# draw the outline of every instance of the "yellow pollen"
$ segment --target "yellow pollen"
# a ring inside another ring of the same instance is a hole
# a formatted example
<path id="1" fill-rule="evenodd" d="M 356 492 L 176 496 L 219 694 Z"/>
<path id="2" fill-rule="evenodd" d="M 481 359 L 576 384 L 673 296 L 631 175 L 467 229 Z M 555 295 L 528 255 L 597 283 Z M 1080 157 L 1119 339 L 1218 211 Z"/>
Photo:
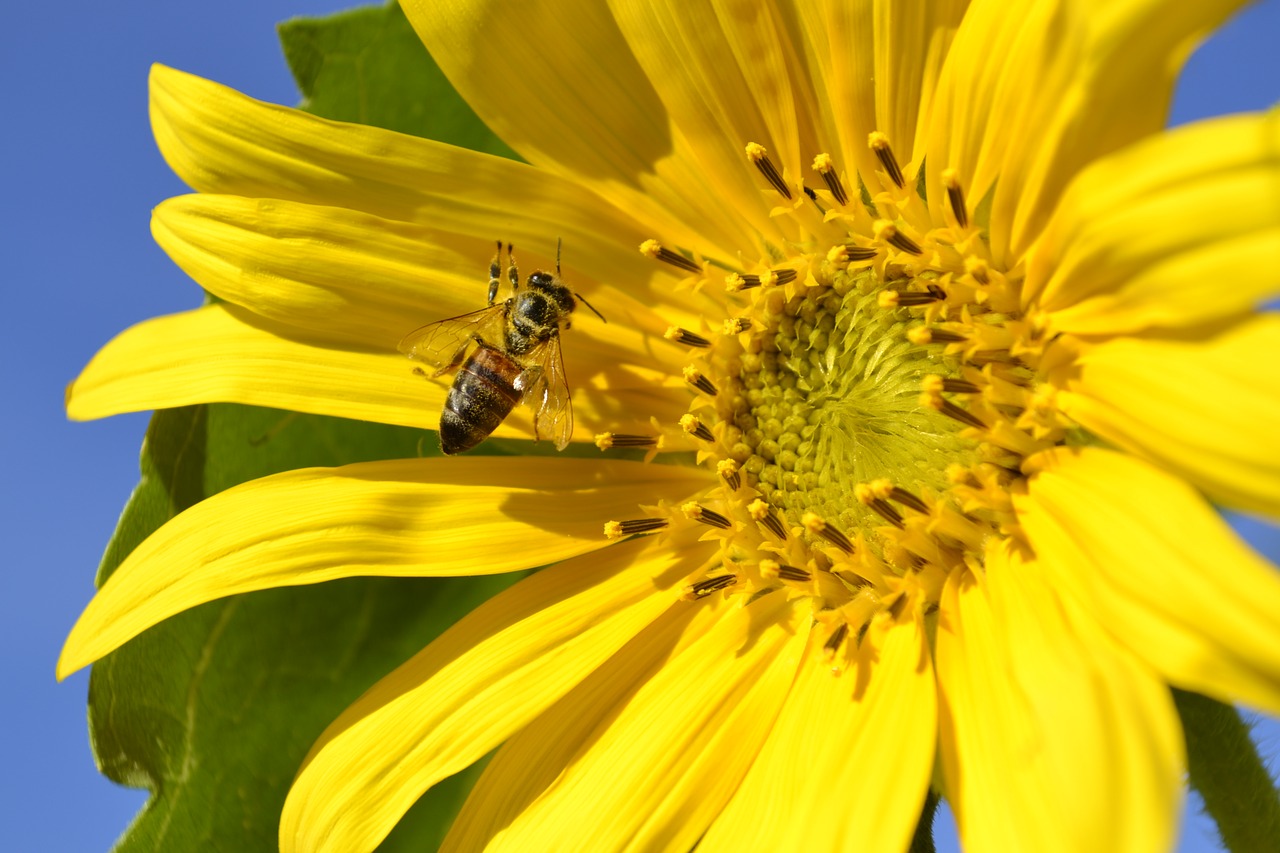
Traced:
<path id="1" fill-rule="evenodd" d="M 690 501 L 680 506 L 681 511 L 689 518 L 718 529 L 727 530 L 733 526 L 730 520 L 723 515 L 699 504 L 695 501 Z"/>
<path id="2" fill-rule="evenodd" d="M 779 195 L 789 200 L 793 199 L 793 194 L 774 164 L 768 155 L 767 149 L 756 143 L 752 142 L 747 144 L 745 148 L 747 158 L 751 161 Z"/>
<path id="3" fill-rule="evenodd" d="M 685 587 L 683 600 L 697 600 L 705 597 L 717 591 L 727 588 L 736 584 L 738 579 L 736 575 L 726 574 L 702 579 Z"/>
<path id="4" fill-rule="evenodd" d="M 731 491 L 737 491 L 741 484 L 741 478 L 739 472 L 739 463 L 735 460 L 731 458 L 726 458 L 718 461 L 716 465 L 718 474 L 726 483 Z"/>
<path id="5" fill-rule="evenodd" d="M 801 523 L 809 532 L 822 538 L 847 554 L 852 554 L 854 550 L 853 545 L 844 533 L 831 525 L 815 513 L 809 511 L 802 516 Z"/>
<path id="6" fill-rule="evenodd" d="M 779 539 L 787 539 L 786 530 L 770 505 L 758 497 L 747 506 L 747 510 L 751 517 Z"/>
<path id="7" fill-rule="evenodd" d="M 666 518 L 645 518 L 619 522 L 614 520 L 604 523 L 604 535 L 609 539 L 614 540 L 636 534 L 653 532 L 665 529 L 669 523 Z"/>
<path id="8" fill-rule="evenodd" d="M 647 239 L 639 246 L 640 252 L 648 257 L 661 261 L 695 275 L 703 273 L 703 268 L 699 263 L 665 247 L 657 239 Z"/>
<path id="9" fill-rule="evenodd" d="M 682 374 L 686 382 L 701 392 L 710 396 L 715 396 L 717 393 L 717 389 L 711 381 L 705 377 L 699 369 L 691 364 L 683 368 Z"/>
<path id="10" fill-rule="evenodd" d="M 893 152 L 887 135 L 879 131 L 873 131 L 868 138 L 868 145 L 880 162 L 885 173 L 899 189 L 905 188 L 905 180 L 899 164 Z"/>
<path id="11" fill-rule="evenodd" d="M 813 159 L 812 168 L 820 174 L 837 204 L 843 206 L 848 204 L 849 198 L 842 181 L 836 171 L 831 157 L 825 153 L 820 153 Z"/>
<path id="12" fill-rule="evenodd" d="M 601 450 L 629 448 L 652 448 L 659 447 L 661 443 L 660 436 L 637 434 L 628 434 L 607 432 L 595 435 L 595 444 Z"/>
<path id="13" fill-rule="evenodd" d="M 914 255 L 924 254 L 922 248 L 913 240 L 905 234 L 892 222 L 883 219 L 876 221 L 873 227 L 876 239 L 885 242 L 901 251 Z"/>
<path id="14" fill-rule="evenodd" d="M 703 348 L 711 347 L 711 342 L 704 337 L 695 333 L 676 326 L 670 326 L 664 333 L 665 338 L 674 342 L 694 347 Z"/>
<path id="15" fill-rule="evenodd" d="M 957 224 L 962 228 L 968 227 L 968 215 L 962 187 L 960 183 L 957 170 L 953 168 L 948 168 L 943 170 L 941 177 L 943 184 L 948 196 L 949 205 Z"/>
<path id="16" fill-rule="evenodd" d="M 679 424 L 684 431 L 689 434 L 704 441 L 714 441 L 714 436 L 705 424 L 695 415 L 691 413 L 687 413 L 680 418 Z"/>

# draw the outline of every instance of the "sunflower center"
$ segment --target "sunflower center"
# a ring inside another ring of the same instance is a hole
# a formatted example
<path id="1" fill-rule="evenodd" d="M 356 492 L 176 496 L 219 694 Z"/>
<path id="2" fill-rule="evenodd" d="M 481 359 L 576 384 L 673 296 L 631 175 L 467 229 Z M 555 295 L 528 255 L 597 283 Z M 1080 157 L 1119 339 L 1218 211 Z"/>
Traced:
<path id="1" fill-rule="evenodd" d="M 946 577 L 957 571 L 980 570 L 989 541 L 1021 536 L 1010 498 L 1022 478 L 1022 459 L 1071 439 L 1073 427 L 1058 412 L 1051 387 L 1040 382 L 1042 362 L 1053 362 L 1048 340 L 1033 318 L 1021 315 L 1021 270 L 992 265 L 981 217 L 968 208 L 959 174 L 947 169 L 939 175 L 941 204 L 930 205 L 913 170 L 902 168 L 883 134 L 872 133 L 869 143 L 880 166 L 873 181 L 850 182 L 825 154 L 812 162 L 826 189 L 810 189 L 773 164 L 765 148 L 748 144 L 746 157 L 781 203 L 771 211 L 791 234 L 785 246 L 764 245 L 759 266 L 727 275 L 726 286 L 736 304 L 718 336 L 714 317 L 699 331 L 671 328 L 666 338 L 690 349 L 684 378 L 699 395 L 679 425 L 718 475 L 717 484 L 673 511 L 658 507 L 656 517 L 606 527 L 611 537 L 663 529 L 682 517 L 703 527 L 702 538 L 719 539 L 719 553 L 686 589 L 692 599 L 715 594 L 757 594 L 784 589 L 813 598 L 815 618 L 828 627 L 827 651 L 833 656 L 879 615 L 897 618 L 906 606 L 926 615 L 936 607 Z M 677 269 L 692 287 L 706 286 L 716 267 L 733 266 L 674 251 L 651 239 L 640 251 Z M 644 446 L 656 453 L 663 438 L 604 434 L 600 447 Z"/>
<path id="2" fill-rule="evenodd" d="M 777 290 L 772 309 L 757 315 L 764 327 L 754 334 L 755 346 L 740 356 L 736 374 L 738 393 L 723 395 L 720 416 L 742 433 L 731 452 L 762 495 L 792 524 L 800 524 L 805 512 L 814 511 L 848 530 L 869 529 L 883 520 L 856 497 L 856 485 L 888 478 L 913 493 L 945 489 L 947 465 L 976 463 L 975 445 L 959 436 L 961 424 L 919 404 L 920 392 L 926 377 L 956 373 L 937 349 L 917 345 L 908 338 L 909 321 L 879 307 L 887 286 L 872 269 L 819 272 L 814 285 L 790 297 Z"/>

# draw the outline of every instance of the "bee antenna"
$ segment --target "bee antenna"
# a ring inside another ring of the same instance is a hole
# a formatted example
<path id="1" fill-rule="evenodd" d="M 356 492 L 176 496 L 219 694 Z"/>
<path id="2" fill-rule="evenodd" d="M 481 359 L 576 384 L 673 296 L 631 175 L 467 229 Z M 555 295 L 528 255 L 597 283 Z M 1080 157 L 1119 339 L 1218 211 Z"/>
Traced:
<path id="1" fill-rule="evenodd" d="M 557 245 L 557 255 L 556 272 L 558 278 L 561 274 L 561 260 L 562 238 L 558 238 Z"/>
<path id="2" fill-rule="evenodd" d="M 580 300 L 607 325 L 607 319 L 584 298 L 580 293 L 574 292 L 574 295 Z"/>

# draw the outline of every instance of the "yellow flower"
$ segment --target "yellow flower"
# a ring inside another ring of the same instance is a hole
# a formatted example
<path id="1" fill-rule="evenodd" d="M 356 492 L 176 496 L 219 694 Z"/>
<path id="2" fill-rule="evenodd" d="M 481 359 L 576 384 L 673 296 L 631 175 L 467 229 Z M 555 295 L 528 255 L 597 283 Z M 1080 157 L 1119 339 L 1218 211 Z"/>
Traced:
<path id="1" fill-rule="evenodd" d="M 71 388 L 67 408 L 76 419 L 218 399 L 432 428 L 448 386 L 416 378 L 394 347 L 410 328 L 481 306 L 493 238 L 513 240 L 524 264 L 548 268 L 563 237 L 565 276 L 610 322 L 582 315 L 562 343 L 578 419 L 574 439 L 696 464 L 649 464 L 633 458 L 429 458 L 289 472 L 231 489 L 180 515 L 138 548 L 101 589 L 69 637 L 58 672 L 75 671 L 176 612 L 231 593 L 366 574 L 461 575 L 549 566 L 484 605 L 361 697 L 321 737 L 295 780 L 281 819 L 282 850 L 372 850 L 423 791 L 501 745 L 456 822 L 445 849 L 904 849 L 935 771 L 969 850 L 1160 850 L 1169 846 L 1181 797 L 1184 747 L 1168 684 L 1280 713 L 1280 576 L 1232 535 L 1206 500 L 1280 516 L 1280 372 L 1266 366 L 1280 346 L 1280 319 L 1254 310 L 1280 289 L 1280 118 L 1247 114 L 1162 133 L 1172 80 L 1191 46 L 1239 2 L 1006 2 L 564 3 L 550 7 L 404 1 L 409 18 L 454 85 L 528 165 L 267 105 L 169 68 L 152 73 L 152 117 L 161 151 L 196 193 L 155 209 L 155 239 L 221 303 L 141 324 L 109 343 Z M 530 418 L 519 413 L 498 434 L 529 436 Z"/>

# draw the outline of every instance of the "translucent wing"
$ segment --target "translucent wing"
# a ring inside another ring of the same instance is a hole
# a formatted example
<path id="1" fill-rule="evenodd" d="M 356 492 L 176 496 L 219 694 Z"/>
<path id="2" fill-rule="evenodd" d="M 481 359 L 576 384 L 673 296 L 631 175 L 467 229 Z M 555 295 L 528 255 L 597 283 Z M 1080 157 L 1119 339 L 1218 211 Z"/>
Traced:
<path id="1" fill-rule="evenodd" d="M 524 402 L 534 408 L 534 421 L 535 439 L 549 438 L 560 451 L 568 445 L 572 434 L 574 422 L 570 391 L 564 369 L 559 336 L 557 335 L 544 343 L 535 354 L 535 370 L 537 377 L 525 395 Z"/>
<path id="2" fill-rule="evenodd" d="M 504 332 L 506 307 L 504 302 L 477 311 L 438 321 L 421 327 L 407 334 L 399 343 L 397 348 L 411 358 L 435 367 L 435 377 L 455 369 L 462 363 L 468 350 L 473 346 L 477 337 L 495 346 L 501 347 Z"/>

